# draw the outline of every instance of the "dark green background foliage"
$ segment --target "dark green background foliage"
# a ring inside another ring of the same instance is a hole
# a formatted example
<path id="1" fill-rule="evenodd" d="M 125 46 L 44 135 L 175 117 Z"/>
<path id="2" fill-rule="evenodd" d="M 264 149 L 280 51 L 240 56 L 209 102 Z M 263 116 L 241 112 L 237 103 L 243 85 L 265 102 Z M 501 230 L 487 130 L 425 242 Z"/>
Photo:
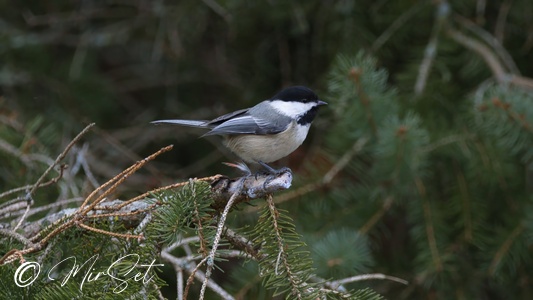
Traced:
<path id="1" fill-rule="evenodd" d="M 265 100 L 286 85 L 301 84 L 311 87 L 330 105 L 321 110 L 304 146 L 278 164 L 290 166 L 296 174 L 293 189 L 321 180 L 344 157 L 348 159 L 334 178 L 308 193 L 303 193 L 280 204 L 305 242 L 318 276 L 336 279 L 368 273 L 384 273 L 410 281 L 407 286 L 391 281 L 362 281 L 348 286 L 355 289 L 370 287 L 388 299 L 530 299 L 533 294 L 533 91 L 533 8 L 531 0 L 465 1 L 259 1 L 231 0 L 141 1 L 14 1 L 0 3 L 0 136 L 3 142 L 0 152 L 0 192 L 36 181 L 47 165 L 47 161 L 23 161 L 15 153 L 39 153 L 54 157 L 74 135 L 88 123 L 96 121 L 98 129 L 85 139 L 91 175 L 101 183 L 142 157 L 172 142 L 176 147 L 125 183 L 118 197 L 143 192 L 161 184 L 218 173 L 235 174 L 219 162 L 235 159 L 216 140 L 196 138 L 199 132 L 189 129 L 150 126 L 149 121 L 166 118 L 206 119 Z M 273 294 L 262 289 L 256 265 L 225 261 L 225 273 L 214 279 L 234 294 L 244 293 L 246 299 L 269 298 Z M 59 198 L 84 196 L 92 189 L 78 177 L 67 181 L 74 189 L 48 187 L 33 198 L 39 206 Z M 253 228 L 260 216 L 246 205 L 232 212 L 227 220 L 234 227 Z M 174 298 L 174 273 L 159 276 L 172 286 L 163 293 Z M 492 55 L 507 77 L 486 62 Z M 458 32 L 479 46 L 470 47 L 458 38 Z M 512 75 L 521 76 L 530 85 L 516 85 Z M 426 84 L 417 90 L 417 82 Z M 11 246 L 1 246 L 3 253 Z"/>

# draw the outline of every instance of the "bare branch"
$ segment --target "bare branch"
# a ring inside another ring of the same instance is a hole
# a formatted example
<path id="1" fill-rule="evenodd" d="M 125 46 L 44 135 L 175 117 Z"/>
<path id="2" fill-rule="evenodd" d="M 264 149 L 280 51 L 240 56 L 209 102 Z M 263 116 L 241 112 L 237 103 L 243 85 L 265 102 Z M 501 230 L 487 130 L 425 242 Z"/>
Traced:
<path id="1" fill-rule="evenodd" d="M 415 95 L 420 96 L 424 91 L 427 80 L 429 76 L 429 73 L 437 52 L 438 40 L 439 35 L 444 25 L 447 20 L 450 13 L 451 9 L 447 1 L 438 1 L 436 12 L 436 21 L 433 28 L 432 33 L 424 52 L 424 57 L 420 65 L 418 74 L 414 89 Z"/>
<path id="2" fill-rule="evenodd" d="M 30 222 L 31 229 L 39 232 L 35 234 L 25 231 L 25 236 L 32 236 L 29 240 L 34 245 L 23 250 L 14 249 L 0 259 L 0 263 L 9 263 L 14 261 L 18 257 L 22 259 L 24 254 L 35 252 L 44 248 L 53 237 L 74 226 L 78 226 L 87 230 L 122 238 L 132 238 L 143 239 L 142 232 L 134 235 L 129 234 L 110 232 L 92 227 L 82 223 L 89 218 L 139 218 L 140 223 L 144 218 L 144 213 L 147 213 L 160 204 L 145 204 L 149 205 L 143 209 L 139 209 L 127 212 L 120 210 L 124 207 L 106 209 L 107 211 L 103 213 L 99 213 L 95 208 L 97 205 L 106 200 L 106 196 L 117 188 L 130 175 L 163 152 L 171 150 L 172 146 L 167 146 L 133 165 L 96 189 L 89 195 L 78 209 L 63 210 L 60 215 L 55 214 L 44 218 L 50 221 L 45 224 L 52 224 L 41 229 L 42 222 Z M 74 145 L 72 141 L 58 158 L 54 164 L 56 164 L 65 156 L 69 149 Z M 86 205 L 93 196 L 108 186 L 107 190 L 98 196 L 88 205 Z M 26 206 L 26 211 L 17 226 L 21 225 L 23 220 L 29 210 L 29 206 Z M 77 140 L 91 127 L 89 126 L 76 137 L 73 141 Z M 40 178 L 33 187 L 33 191 L 42 181 Z M 128 200 L 128 209 L 132 209 L 129 205 L 134 203 Z M 27 193 L 27 197 L 31 197 L 31 191 Z M 55 215 L 56 220 L 51 220 Z M 103 203 L 100 207 L 106 207 Z M 50 167 L 45 173 L 52 169 Z M 23 230 L 29 230 L 27 227 Z"/>
<path id="3" fill-rule="evenodd" d="M 0 227 L 0 235 L 3 235 L 8 237 L 13 238 L 17 240 L 23 244 L 28 247 L 31 247 L 35 245 L 29 240 L 20 234 L 12 230 L 5 229 L 1 229 Z"/>
<path id="4" fill-rule="evenodd" d="M 165 260 L 169 262 L 173 265 L 175 269 L 181 270 L 183 269 L 195 277 L 198 281 L 203 282 L 207 281 L 207 286 L 213 291 L 226 300 L 232 300 L 236 299 L 226 291 L 212 280 L 208 279 L 202 271 L 197 269 L 197 265 L 191 262 L 185 262 L 180 259 L 175 257 L 166 251 L 161 251 L 161 257 Z M 181 295 L 182 299 L 186 299 L 186 295 L 181 292 L 182 291 L 178 291 L 178 295 Z"/>
<path id="5" fill-rule="evenodd" d="M 267 195 L 278 191 L 287 189 L 291 186 L 293 177 L 291 171 L 286 171 L 276 175 L 260 174 L 247 176 L 234 179 L 230 179 L 222 176 L 211 184 L 211 189 L 214 195 L 215 202 L 212 206 L 217 210 L 222 210 L 226 205 L 228 198 L 235 197 L 235 204 L 266 196 Z"/>
<path id="6" fill-rule="evenodd" d="M 499 56 L 502 60 L 505 65 L 512 74 L 520 75 L 520 71 L 513 60 L 512 56 L 509 53 L 502 45 L 498 39 L 478 25 L 466 18 L 460 15 L 455 15 L 454 20 L 467 29 L 478 36 L 482 39 L 489 45 L 490 45 Z"/>
<path id="7" fill-rule="evenodd" d="M 72 147 L 80 140 L 82 136 L 86 134 L 95 124 L 96 123 L 91 123 L 84 128 L 65 148 L 61 154 L 57 157 L 53 164 L 49 166 L 49 167 L 41 176 L 35 183 L 32 188 L 29 192 L 29 195 L 32 195 L 35 191 L 39 187 L 41 183 L 48 174 L 59 162 L 63 160 Z"/>
<path id="8" fill-rule="evenodd" d="M 379 273 L 374 273 L 376 274 L 365 274 L 351 277 L 333 281 L 327 282 L 326 286 L 333 288 L 331 289 L 336 289 L 340 286 L 344 284 L 354 282 L 366 280 L 373 280 L 377 279 L 382 280 L 389 280 L 397 282 L 406 285 L 408 285 L 409 282 L 403 279 L 396 277 L 383 274 Z"/>
<path id="9" fill-rule="evenodd" d="M 456 30 L 449 28 L 446 32 L 448 36 L 460 44 L 480 55 L 491 70 L 494 77 L 499 84 L 504 84 L 509 83 L 526 89 L 533 90 L 533 79 L 516 75 L 508 74 L 494 53 L 485 45 L 468 37 L 460 32 Z"/>
<path id="10" fill-rule="evenodd" d="M 399 28 L 408 23 L 409 20 L 424 7 L 424 2 L 419 2 L 421 3 L 412 5 L 409 9 L 404 12 L 384 31 L 381 34 L 373 43 L 371 47 L 372 51 L 374 52 L 380 49 L 394 34 Z"/>
<path id="11" fill-rule="evenodd" d="M 227 216 L 238 195 L 240 195 L 244 185 L 244 183 L 248 177 L 252 177 L 253 176 L 244 177 L 239 180 L 232 196 L 227 202 L 223 212 L 220 216 L 216 233 L 214 238 L 212 247 L 211 251 L 207 257 L 207 268 L 204 281 L 201 290 L 199 299 L 204 299 L 205 290 L 206 288 L 213 269 L 214 268 L 216 252 L 218 248 L 220 239 L 222 234 Z"/>

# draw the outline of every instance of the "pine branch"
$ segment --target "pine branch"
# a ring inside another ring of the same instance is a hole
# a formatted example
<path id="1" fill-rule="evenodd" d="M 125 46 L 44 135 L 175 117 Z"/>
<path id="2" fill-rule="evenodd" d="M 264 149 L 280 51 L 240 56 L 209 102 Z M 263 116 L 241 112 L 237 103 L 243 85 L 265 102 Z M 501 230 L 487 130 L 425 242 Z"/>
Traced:
<path id="1" fill-rule="evenodd" d="M 265 279 L 265 283 L 268 288 L 275 288 L 277 294 L 288 292 L 291 297 L 297 299 L 306 299 L 318 296 L 319 290 L 311 284 L 307 282 L 311 275 L 312 270 L 311 265 L 312 263 L 307 252 L 299 249 L 305 245 L 299 241 L 299 237 L 295 230 L 291 220 L 275 207 L 273 197 L 268 195 L 267 200 L 267 204 L 253 232 L 254 237 L 254 244 L 261 245 L 261 259 L 259 263 L 262 275 Z"/>

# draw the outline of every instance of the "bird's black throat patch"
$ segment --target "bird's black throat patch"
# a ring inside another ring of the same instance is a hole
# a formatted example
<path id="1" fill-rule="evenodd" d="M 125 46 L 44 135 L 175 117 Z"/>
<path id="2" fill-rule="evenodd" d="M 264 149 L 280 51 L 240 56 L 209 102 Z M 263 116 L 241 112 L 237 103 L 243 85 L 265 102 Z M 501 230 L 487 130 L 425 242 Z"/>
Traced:
<path id="1" fill-rule="evenodd" d="M 306 125 L 311 124 L 314 119 L 318 111 L 319 106 L 314 106 L 304 114 L 298 117 L 297 122 L 300 125 Z"/>

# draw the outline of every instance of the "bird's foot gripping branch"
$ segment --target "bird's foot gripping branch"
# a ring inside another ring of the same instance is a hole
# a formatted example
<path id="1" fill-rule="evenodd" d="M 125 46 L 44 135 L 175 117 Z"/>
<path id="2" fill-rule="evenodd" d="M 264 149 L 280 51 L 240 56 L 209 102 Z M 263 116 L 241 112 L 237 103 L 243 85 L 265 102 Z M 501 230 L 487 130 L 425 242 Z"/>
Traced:
<path id="1" fill-rule="evenodd" d="M 247 201 L 252 199 L 261 198 L 281 190 L 285 190 L 291 187 L 293 176 L 289 168 L 277 174 L 266 174 L 260 173 L 231 179 L 222 175 L 212 182 L 211 189 L 215 200 L 213 206 L 218 207 L 225 206 L 226 202 L 232 195 L 237 194 L 235 202 L 236 203 Z"/>

